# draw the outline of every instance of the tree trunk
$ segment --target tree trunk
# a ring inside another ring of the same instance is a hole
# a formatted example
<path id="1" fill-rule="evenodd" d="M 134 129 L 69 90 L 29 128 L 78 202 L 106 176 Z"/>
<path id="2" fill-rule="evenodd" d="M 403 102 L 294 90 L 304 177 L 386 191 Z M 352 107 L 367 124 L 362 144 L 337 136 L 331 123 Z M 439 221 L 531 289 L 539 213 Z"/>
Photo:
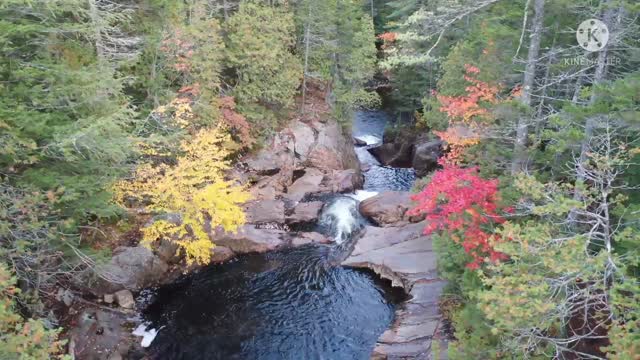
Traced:
<path id="1" fill-rule="evenodd" d="M 305 32 L 304 40 L 305 44 L 304 65 L 303 72 L 302 95 L 301 113 L 304 115 L 305 113 L 307 82 L 308 62 L 310 47 L 310 21 L 311 10 L 309 9 Z"/>
<path id="2" fill-rule="evenodd" d="M 228 11 L 228 7 L 227 0 L 223 0 L 223 11 L 225 22 L 227 22 L 229 17 Z"/>
<path id="3" fill-rule="evenodd" d="M 576 166 L 576 185 L 585 182 L 585 175 L 580 165 L 586 161 L 590 142 L 594 134 L 595 129 L 597 125 L 597 118 L 591 117 L 586 119 L 584 136 L 581 142 L 580 151 Z M 597 92 L 595 88 L 605 80 L 606 70 L 606 62 L 611 41 L 598 53 L 597 62 L 593 78 L 591 96 L 589 101 L 589 105 L 593 105 L 598 97 Z M 609 33 L 613 32 L 612 20 L 614 13 L 614 9 L 608 8 L 605 12 L 603 21 L 609 29 Z M 569 223 L 573 228 L 576 224 L 577 217 L 574 209 L 569 214 Z M 578 190 L 574 190 L 573 200 L 580 201 L 583 199 L 583 194 Z M 604 0 L 602 4 L 606 5 L 608 1 Z"/>
<path id="4" fill-rule="evenodd" d="M 89 8 L 89 15 L 91 20 L 94 33 L 94 38 L 97 58 L 99 62 L 103 62 L 105 60 L 104 47 L 102 40 L 102 26 L 99 11 L 95 0 L 88 0 Z"/>
<path id="5" fill-rule="evenodd" d="M 540 44 L 542 36 L 545 0 L 534 0 L 534 7 L 535 14 L 532 21 L 531 28 L 531 38 L 523 80 L 523 86 L 521 98 L 522 103 L 528 107 L 531 105 L 531 98 L 535 78 L 536 62 L 539 56 Z M 514 157 L 511 170 L 512 174 L 522 171 L 526 166 L 526 154 L 525 150 L 528 133 L 528 124 L 531 120 L 529 116 L 524 116 L 519 119 L 516 131 L 516 138 L 514 152 Z"/>

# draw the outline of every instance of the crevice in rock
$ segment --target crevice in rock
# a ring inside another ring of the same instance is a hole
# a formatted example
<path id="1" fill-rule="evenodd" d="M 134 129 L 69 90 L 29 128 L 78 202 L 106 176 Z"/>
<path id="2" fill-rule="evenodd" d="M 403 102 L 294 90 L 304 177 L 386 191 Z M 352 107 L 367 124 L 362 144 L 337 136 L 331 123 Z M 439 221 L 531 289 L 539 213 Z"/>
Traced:
<path id="1" fill-rule="evenodd" d="M 297 180 L 302 177 L 306 174 L 306 170 L 304 169 L 300 169 L 296 170 L 293 170 L 293 173 L 291 183 L 295 182 Z"/>

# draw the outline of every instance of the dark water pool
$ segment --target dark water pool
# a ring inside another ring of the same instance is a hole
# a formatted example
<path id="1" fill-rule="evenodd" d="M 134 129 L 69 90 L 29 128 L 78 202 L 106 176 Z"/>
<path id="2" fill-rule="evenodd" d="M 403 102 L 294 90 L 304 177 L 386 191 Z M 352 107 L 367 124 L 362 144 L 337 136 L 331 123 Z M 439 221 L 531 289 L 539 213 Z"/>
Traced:
<path id="1" fill-rule="evenodd" d="M 210 267 L 203 271 L 157 291 L 145 312 L 145 317 L 157 328 L 163 326 L 149 349 L 149 354 L 152 359 L 329 359 L 368 359 L 377 339 L 393 320 L 394 302 L 399 301 L 399 294 L 394 296 L 387 284 L 367 272 L 331 265 L 329 261 L 333 248 L 326 246 L 307 246 L 301 248 L 263 254 L 248 255 L 226 264 Z"/>

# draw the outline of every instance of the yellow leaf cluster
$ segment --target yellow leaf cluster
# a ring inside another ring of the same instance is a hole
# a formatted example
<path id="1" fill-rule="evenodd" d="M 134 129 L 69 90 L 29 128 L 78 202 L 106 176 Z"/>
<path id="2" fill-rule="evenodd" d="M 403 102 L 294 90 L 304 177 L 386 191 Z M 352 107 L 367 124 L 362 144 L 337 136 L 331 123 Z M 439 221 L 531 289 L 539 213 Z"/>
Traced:
<path id="1" fill-rule="evenodd" d="M 148 246 L 159 238 L 166 238 L 176 242 L 184 253 L 189 264 L 194 262 L 205 264 L 210 261 L 211 251 L 214 246 L 207 230 L 221 226 L 228 231 L 234 231 L 245 222 L 245 216 L 241 207 L 250 197 L 248 191 L 223 179 L 223 171 L 229 168 L 229 163 L 224 159 L 230 154 L 225 145 L 231 142 L 230 136 L 220 127 L 200 129 L 194 136 L 181 144 L 182 154 L 178 157 L 175 165 L 162 164 L 157 166 L 146 164 L 138 168 L 133 181 L 121 182 L 116 186 L 121 199 L 132 197 L 143 199 L 149 203 L 148 208 L 156 212 L 181 214 L 181 221 L 177 224 L 164 220 L 156 222 L 143 230 L 142 244 Z"/>

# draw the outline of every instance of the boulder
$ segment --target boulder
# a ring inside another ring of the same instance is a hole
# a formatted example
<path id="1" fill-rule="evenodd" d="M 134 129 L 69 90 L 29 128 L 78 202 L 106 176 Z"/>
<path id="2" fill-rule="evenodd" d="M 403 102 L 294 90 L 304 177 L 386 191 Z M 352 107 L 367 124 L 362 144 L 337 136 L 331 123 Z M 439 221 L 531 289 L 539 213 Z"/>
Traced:
<path id="1" fill-rule="evenodd" d="M 442 154 L 443 141 L 436 139 L 434 140 L 429 140 L 422 143 L 416 144 L 412 160 L 412 165 L 415 170 L 418 177 L 423 177 L 438 167 L 438 160 Z"/>
<path id="2" fill-rule="evenodd" d="M 295 182 L 288 187 L 287 192 L 289 198 L 295 201 L 298 201 L 308 194 L 316 193 L 322 191 L 321 185 L 324 175 L 320 170 L 312 168 L 307 168 L 304 175 L 296 180 Z"/>
<path id="3" fill-rule="evenodd" d="M 273 229 L 262 229 L 258 228 L 254 225 L 246 224 L 238 228 L 237 233 L 226 232 L 219 226 L 211 237 L 214 241 L 216 245 L 225 247 L 234 253 L 239 254 L 254 252 L 264 252 L 276 249 L 285 243 L 284 237 L 286 233 L 285 231 Z M 214 253 L 216 248 L 213 249 Z"/>
<path id="4" fill-rule="evenodd" d="M 413 144 L 402 142 L 400 143 L 387 143 L 368 149 L 368 150 L 382 165 L 394 167 L 407 168 L 412 166 Z"/>
<path id="5" fill-rule="evenodd" d="M 316 222 L 324 205 L 324 203 L 320 201 L 314 201 L 310 202 L 306 202 L 298 203 L 292 210 L 291 214 L 287 215 L 286 220 L 286 224 L 296 224 L 305 223 Z"/>
<path id="6" fill-rule="evenodd" d="M 353 137 L 353 142 L 355 146 L 366 146 L 367 144 L 367 142 L 359 138 Z"/>
<path id="7" fill-rule="evenodd" d="M 334 170 L 326 176 L 324 182 L 324 186 L 327 191 L 340 193 L 351 192 L 355 191 L 357 189 L 362 188 L 364 181 L 363 177 L 361 173 L 353 169 L 348 169 L 346 170 Z"/>
<path id="8" fill-rule="evenodd" d="M 359 206 L 359 210 L 363 215 L 371 220 L 378 225 L 383 226 L 404 222 L 405 223 L 410 220 L 406 213 L 413 205 L 411 198 L 411 193 L 400 191 L 386 191 L 362 201 Z"/>
<path id="9" fill-rule="evenodd" d="M 261 152 L 255 157 L 250 158 L 246 160 L 246 164 L 249 170 L 258 174 L 259 175 L 264 175 L 269 176 L 274 175 L 280 171 L 280 164 L 278 160 L 278 155 L 271 153 L 264 151 L 266 152 Z"/>
<path id="10" fill-rule="evenodd" d="M 251 224 L 270 223 L 279 223 L 281 224 L 285 222 L 285 208 L 283 200 L 259 200 L 247 203 L 244 207 L 246 218 L 246 222 Z"/>
<path id="11" fill-rule="evenodd" d="M 135 291 L 148 287 L 161 281 L 164 277 L 168 269 L 168 265 L 151 251 L 147 248 L 142 246 L 136 247 L 120 247 L 115 250 L 113 256 L 108 263 L 97 267 L 96 269 L 100 276 L 97 280 L 98 283 L 92 289 L 96 294 L 101 295 L 107 293 L 112 293 L 124 289 Z"/>
<path id="12" fill-rule="evenodd" d="M 128 290 L 124 289 L 114 293 L 114 297 L 119 306 L 126 309 L 133 309 L 135 305 L 135 300 L 134 302 L 133 294 Z"/>
<path id="13" fill-rule="evenodd" d="M 115 298 L 114 294 L 105 294 L 103 298 L 103 300 L 106 304 L 110 304 L 114 303 L 115 299 Z"/>

